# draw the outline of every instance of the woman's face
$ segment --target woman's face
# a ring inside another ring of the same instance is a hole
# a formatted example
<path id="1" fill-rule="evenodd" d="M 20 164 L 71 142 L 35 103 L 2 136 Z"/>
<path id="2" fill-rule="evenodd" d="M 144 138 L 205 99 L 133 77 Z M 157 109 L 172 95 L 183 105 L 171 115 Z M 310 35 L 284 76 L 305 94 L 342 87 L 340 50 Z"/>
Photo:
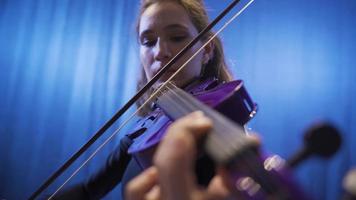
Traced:
<path id="1" fill-rule="evenodd" d="M 198 32 L 189 17 L 185 9 L 177 3 L 171 2 L 165 2 L 163 3 L 157 3 L 148 7 L 141 16 L 139 27 L 140 57 L 147 79 L 149 80 L 172 58 L 199 33 Z M 202 64 L 207 63 L 210 57 L 209 53 L 210 47 L 206 47 L 203 51 L 198 54 L 173 80 L 177 86 L 182 86 L 188 83 L 200 75 L 202 66 Z M 200 41 L 193 47 L 176 63 L 170 69 L 158 82 L 159 83 L 166 80 L 192 55 L 203 45 Z"/>

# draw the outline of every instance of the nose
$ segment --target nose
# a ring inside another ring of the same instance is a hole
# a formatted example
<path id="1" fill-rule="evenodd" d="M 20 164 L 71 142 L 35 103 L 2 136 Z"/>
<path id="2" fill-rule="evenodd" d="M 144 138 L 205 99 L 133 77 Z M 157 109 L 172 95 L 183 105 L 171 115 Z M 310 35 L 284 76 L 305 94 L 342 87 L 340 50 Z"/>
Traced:
<path id="1" fill-rule="evenodd" d="M 171 50 L 170 52 L 169 46 L 167 42 L 159 38 L 157 41 L 154 51 L 154 56 L 155 60 L 166 63 L 167 62 L 168 62 L 172 55 Z"/>

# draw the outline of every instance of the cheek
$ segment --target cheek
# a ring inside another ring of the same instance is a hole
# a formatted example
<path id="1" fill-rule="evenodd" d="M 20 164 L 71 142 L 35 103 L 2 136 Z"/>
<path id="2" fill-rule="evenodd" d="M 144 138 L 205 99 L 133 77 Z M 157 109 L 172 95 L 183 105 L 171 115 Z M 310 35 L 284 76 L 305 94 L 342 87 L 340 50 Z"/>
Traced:
<path id="1" fill-rule="evenodd" d="M 146 76 L 146 77 L 150 79 L 152 75 L 152 73 L 150 69 L 152 68 L 150 67 L 152 63 L 151 61 L 152 59 L 150 57 L 149 51 L 145 49 L 141 48 L 140 51 L 140 61 L 142 66 L 143 66 Z"/>
<path id="2" fill-rule="evenodd" d="M 188 69 L 190 73 L 195 76 L 200 74 L 202 66 L 203 61 L 202 63 L 203 56 L 201 51 L 198 55 L 197 54 L 193 60 L 191 60 L 191 61 L 187 67 L 189 67 Z M 192 55 L 196 52 L 194 52 L 192 51 L 193 52 L 189 54 Z"/>

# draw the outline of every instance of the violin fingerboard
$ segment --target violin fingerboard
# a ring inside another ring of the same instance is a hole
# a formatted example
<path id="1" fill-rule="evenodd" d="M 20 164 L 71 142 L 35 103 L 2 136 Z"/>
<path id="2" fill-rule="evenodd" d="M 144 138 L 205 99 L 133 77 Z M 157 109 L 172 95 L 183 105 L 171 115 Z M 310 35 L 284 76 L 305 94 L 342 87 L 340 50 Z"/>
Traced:
<path id="1" fill-rule="evenodd" d="M 243 128 L 242 127 L 213 109 L 202 103 L 190 94 L 181 89 L 174 86 L 168 86 L 172 88 L 165 89 L 165 93 L 158 97 L 156 104 L 164 110 L 167 115 L 174 120 L 175 120 L 195 111 L 202 111 L 207 117 L 211 119 L 213 123 L 213 127 L 207 137 L 204 147 L 209 156 L 216 162 L 222 164 L 226 163 L 239 152 L 252 145 L 251 141 L 247 139 Z"/>

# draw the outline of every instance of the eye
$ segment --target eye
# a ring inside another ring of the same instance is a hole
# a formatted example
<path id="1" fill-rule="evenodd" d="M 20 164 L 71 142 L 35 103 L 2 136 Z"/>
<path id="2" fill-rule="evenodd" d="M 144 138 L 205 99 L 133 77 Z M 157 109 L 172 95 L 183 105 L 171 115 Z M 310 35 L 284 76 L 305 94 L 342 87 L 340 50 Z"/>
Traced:
<path id="1" fill-rule="evenodd" d="M 141 43 L 141 45 L 142 45 L 146 47 L 152 47 L 156 44 L 157 40 L 155 39 L 143 39 Z"/>

